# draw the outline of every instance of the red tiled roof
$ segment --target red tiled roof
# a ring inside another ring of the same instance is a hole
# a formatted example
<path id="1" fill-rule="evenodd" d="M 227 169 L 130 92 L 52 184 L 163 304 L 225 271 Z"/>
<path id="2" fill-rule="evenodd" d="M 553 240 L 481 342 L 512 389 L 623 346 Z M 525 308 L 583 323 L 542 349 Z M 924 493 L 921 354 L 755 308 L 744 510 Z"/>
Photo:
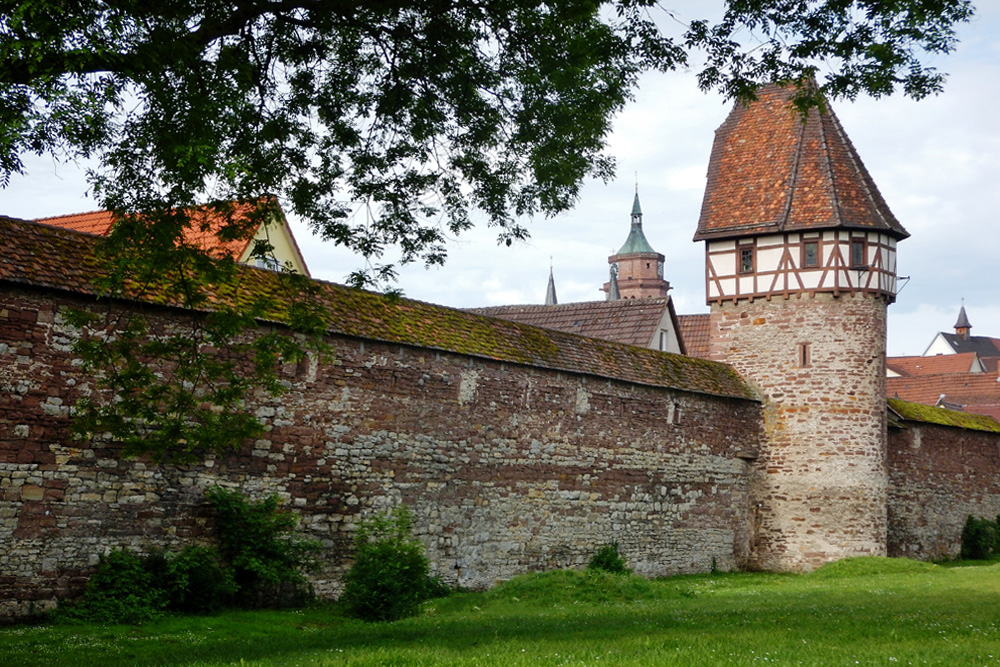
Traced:
<path id="1" fill-rule="evenodd" d="M 789 102 L 796 89 L 772 84 L 759 90 L 755 101 L 746 106 L 738 102 L 716 134 L 708 170 L 708 180 L 695 240 L 723 237 L 744 236 L 801 229 L 852 228 L 882 230 L 899 239 L 909 236 L 890 211 L 833 112 L 810 110 L 805 119 Z"/>
<path id="2" fill-rule="evenodd" d="M 963 410 L 971 412 L 980 412 L 973 407 L 1000 406 L 1000 379 L 995 373 L 955 373 L 951 374 L 927 375 L 908 377 L 887 377 L 887 390 L 888 396 L 926 405 L 934 405 L 943 394 L 947 402 L 963 406 Z"/>
<path id="3" fill-rule="evenodd" d="M 398 299 L 315 280 L 318 291 L 315 298 L 325 307 L 329 333 L 420 347 L 497 360 L 707 394 L 756 400 L 755 394 L 728 365 L 555 331 L 406 299 Z M 5 242 L 4 252 L 0 254 L 0 282 L 93 295 L 99 294 L 93 282 L 101 269 L 93 258 L 95 237 L 49 226 L 0 216 L 0 236 Z M 274 303 L 284 304 L 282 274 L 243 266 L 238 272 L 240 290 L 255 296 L 275 296 Z M 214 294 L 217 301 L 234 299 L 228 285 Z M 144 300 L 164 300 L 154 295 L 135 295 Z M 284 315 L 275 311 L 270 317 L 279 322 Z"/>
<path id="4" fill-rule="evenodd" d="M 221 229 L 229 222 L 225 216 L 208 207 L 200 207 L 192 211 L 191 223 L 184 231 L 184 238 L 187 243 L 204 250 L 211 250 L 238 259 L 243 255 L 252 240 L 247 238 L 223 241 L 218 235 Z M 106 236 L 110 233 L 114 222 L 114 215 L 109 211 L 94 211 L 90 212 L 36 219 L 35 222 L 71 230 Z M 232 219 L 238 221 L 256 208 L 258 202 L 234 203 Z"/>
<path id="5" fill-rule="evenodd" d="M 470 310 L 476 313 L 589 337 L 646 347 L 650 345 L 661 321 L 668 310 L 669 298 L 644 298 L 548 305 L 522 305 L 475 308 Z"/>
<path id="6" fill-rule="evenodd" d="M 964 373 L 971 373 L 974 366 L 978 368 L 978 358 L 976 353 L 967 353 L 950 355 L 891 357 L 887 358 L 887 366 L 903 376 L 913 376 Z"/>
<path id="7" fill-rule="evenodd" d="M 678 315 L 679 334 L 684 342 L 686 352 L 690 356 L 708 359 L 710 343 L 710 314 Z"/>

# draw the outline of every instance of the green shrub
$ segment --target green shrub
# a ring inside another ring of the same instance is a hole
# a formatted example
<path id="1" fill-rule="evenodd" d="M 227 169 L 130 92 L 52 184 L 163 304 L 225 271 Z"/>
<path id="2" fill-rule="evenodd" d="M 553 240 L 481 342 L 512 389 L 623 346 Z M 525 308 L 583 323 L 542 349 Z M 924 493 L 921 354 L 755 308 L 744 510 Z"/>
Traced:
<path id="1" fill-rule="evenodd" d="M 988 560 L 994 552 L 995 543 L 997 539 L 997 524 L 992 521 L 969 515 L 962 530 L 960 557 L 964 560 Z"/>
<path id="2" fill-rule="evenodd" d="M 230 605 L 238 589 L 231 570 L 222 563 L 216 549 L 198 546 L 190 546 L 166 559 L 163 579 L 171 610 L 186 613 L 206 613 L 218 611 Z"/>
<path id="3" fill-rule="evenodd" d="M 314 568 L 320 547 L 318 542 L 299 539 L 291 535 L 297 524 L 297 518 L 294 514 L 278 511 L 278 496 L 271 495 L 256 503 L 249 502 L 245 496 L 237 491 L 214 487 L 205 494 L 217 513 L 216 528 L 220 543 L 219 553 L 232 570 L 233 579 L 237 586 L 237 601 L 242 607 L 270 607 L 300 604 L 312 595 L 302 571 Z"/>
<path id="4" fill-rule="evenodd" d="M 626 560 L 620 552 L 618 542 L 616 540 L 602 546 L 592 558 L 588 564 L 587 569 L 607 572 L 615 574 L 628 574 L 631 572 L 627 565 Z"/>
<path id="5" fill-rule="evenodd" d="M 430 588 L 429 563 L 423 545 L 411 535 L 412 515 L 406 506 L 399 506 L 391 514 L 374 516 L 360 523 L 355 536 L 356 552 L 354 562 L 344 579 L 345 586 L 341 599 L 352 616 L 369 621 L 393 621 L 416 614 L 420 603 L 429 598 Z"/>
<path id="6" fill-rule="evenodd" d="M 78 604 L 63 611 L 58 616 L 87 622 L 138 625 L 161 617 L 169 601 L 144 561 L 141 557 L 127 550 L 116 550 L 101 558 L 97 569 L 89 581 L 84 594 Z"/>

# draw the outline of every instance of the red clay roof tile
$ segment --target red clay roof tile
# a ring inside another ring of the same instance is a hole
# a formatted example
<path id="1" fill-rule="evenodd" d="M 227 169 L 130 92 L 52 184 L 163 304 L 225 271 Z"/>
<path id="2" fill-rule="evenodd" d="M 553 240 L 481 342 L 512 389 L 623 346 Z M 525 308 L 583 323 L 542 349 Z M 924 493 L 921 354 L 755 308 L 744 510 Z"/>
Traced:
<path id="1" fill-rule="evenodd" d="M 962 354 L 927 356 L 887 357 L 887 366 L 904 376 L 914 376 L 965 373 L 973 372 L 973 366 L 978 366 L 978 358 L 976 354 L 971 352 Z"/>
<path id="2" fill-rule="evenodd" d="M 472 312 L 575 334 L 633 345 L 649 346 L 658 329 L 659 324 L 668 311 L 669 297 L 586 302 L 552 305 L 527 305 L 499 306 L 470 309 Z"/>
<path id="3" fill-rule="evenodd" d="M 710 316 L 707 312 L 703 314 L 683 315 L 678 315 L 679 333 L 684 342 L 687 354 L 694 357 L 708 358 L 710 346 Z"/>
<path id="4" fill-rule="evenodd" d="M 909 235 L 893 216 L 833 112 L 811 110 L 805 118 L 789 103 L 796 88 L 768 85 L 757 92 L 757 100 L 745 106 L 738 102 L 727 119 L 717 131 L 708 169 L 708 180 L 695 240 L 723 237 L 743 236 L 782 231 L 844 227 L 885 231 L 900 240 Z"/>
<path id="5" fill-rule="evenodd" d="M 220 230 L 227 222 L 226 218 L 207 207 L 200 207 L 192 211 L 191 225 L 185 229 L 184 236 L 186 242 L 199 248 L 223 253 L 235 259 L 241 258 L 250 243 L 251 239 L 240 239 L 224 241 L 218 236 Z M 36 219 L 35 222 L 66 229 L 94 234 L 100 236 L 106 236 L 110 233 L 114 223 L 114 215 L 109 211 L 94 211 L 90 212 Z M 250 212 L 257 206 L 256 202 L 234 204 L 233 218 L 237 220 Z"/>

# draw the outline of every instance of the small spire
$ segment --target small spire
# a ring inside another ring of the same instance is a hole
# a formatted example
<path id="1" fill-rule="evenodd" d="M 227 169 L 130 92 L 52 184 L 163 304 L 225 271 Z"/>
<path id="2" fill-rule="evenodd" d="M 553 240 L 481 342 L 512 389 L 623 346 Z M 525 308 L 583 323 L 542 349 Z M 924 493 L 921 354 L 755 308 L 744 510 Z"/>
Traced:
<path id="1" fill-rule="evenodd" d="M 642 220 L 642 213 L 639 198 L 637 190 L 634 196 L 634 201 L 631 214 L 633 224 L 641 224 Z"/>
<path id="2" fill-rule="evenodd" d="M 550 258 L 550 271 L 545 300 L 545 305 L 557 305 L 557 299 L 553 272 L 553 268 L 551 264 L 551 256 Z"/>
<path id="3" fill-rule="evenodd" d="M 968 319 L 966 311 L 964 307 L 964 297 L 963 299 L 963 304 L 961 307 L 957 322 L 954 326 L 956 334 L 966 339 L 972 326 Z"/>
<path id="4" fill-rule="evenodd" d="M 610 264 L 610 270 L 609 287 L 607 299 L 609 301 L 620 300 L 621 297 L 617 281 L 617 272 L 615 264 Z"/>

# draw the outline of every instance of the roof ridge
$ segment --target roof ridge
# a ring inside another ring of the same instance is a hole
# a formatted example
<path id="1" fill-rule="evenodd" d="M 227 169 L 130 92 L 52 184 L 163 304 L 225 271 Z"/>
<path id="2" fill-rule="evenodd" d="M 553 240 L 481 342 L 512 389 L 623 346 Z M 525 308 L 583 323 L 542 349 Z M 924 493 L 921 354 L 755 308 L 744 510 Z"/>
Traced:
<path id="1" fill-rule="evenodd" d="M 111 214 L 111 211 L 104 209 L 95 209 L 95 210 L 73 213 L 35 218 L 29 221 L 38 222 L 48 220 L 77 217 L 105 213 Z"/>

